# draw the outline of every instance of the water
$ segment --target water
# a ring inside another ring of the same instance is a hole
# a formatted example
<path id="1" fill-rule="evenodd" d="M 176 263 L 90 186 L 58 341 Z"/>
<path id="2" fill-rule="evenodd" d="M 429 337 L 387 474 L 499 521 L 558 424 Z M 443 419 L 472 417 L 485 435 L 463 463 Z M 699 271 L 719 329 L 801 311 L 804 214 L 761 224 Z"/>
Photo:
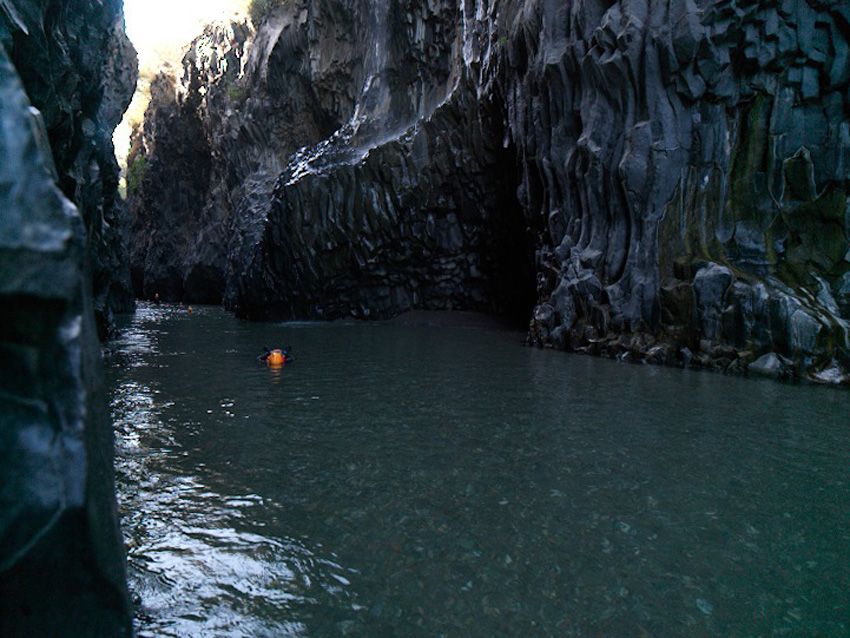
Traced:
<path id="1" fill-rule="evenodd" d="M 247 324 L 209 307 L 190 316 L 181 308 L 144 306 L 124 325 L 107 363 L 118 443 L 119 497 L 129 549 L 131 586 L 138 598 L 140 636 L 757 636 L 847 636 L 850 623 L 850 393 L 626 364 L 521 347 L 518 333 L 486 327 L 385 324 Z M 252 360 L 262 347 L 291 343 L 299 360 L 281 371 L 270 371 Z"/>

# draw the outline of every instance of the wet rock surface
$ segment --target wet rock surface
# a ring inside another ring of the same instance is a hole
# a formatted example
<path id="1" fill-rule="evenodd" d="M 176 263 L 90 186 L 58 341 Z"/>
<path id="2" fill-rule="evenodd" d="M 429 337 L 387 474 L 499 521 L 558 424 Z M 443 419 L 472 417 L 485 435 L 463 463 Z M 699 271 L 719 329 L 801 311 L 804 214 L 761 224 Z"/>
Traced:
<path id="1" fill-rule="evenodd" d="M 129 228 L 125 205 L 118 194 L 119 169 L 114 154 L 112 135 L 132 97 L 138 75 L 135 52 L 124 31 L 122 3 L 115 0 L 82 3 L 65 0 L 51 0 L 47 2 L 20 1 L 0 3 L 0 40 L 17 71 L 30 102 L 42 115 L 62 191 L 78 208 L 85 223 L 88 256 L 94 287 L 94 301 L 99 333 L 103 339 L 111 329 L 113 313 L 131 311 L 134 303 L 127 256 Z"/>
<path id="2" fill-rule="evenodd" d="M 249 318 L 389 316 L 414 308 L 499 310 L 511 305 L 531 320 L 530 343 L 632 360 L 740 372 L 769 351 L 790 360 L 791 376 L 838 380 L 850 361 L 847 323 L 850 219 L 850 19 L 844 2 L 715 0 L 658 3 L 590 0 L 565 4 L 533 0 L 455 2 L 383 1 L 366 6 L 337 0 L 285 2 L 255 32 L 246 25 L 219 25 L 197 39 L 185 60 L 183 72 L 151 106 L 138 148 L 149 168 L 135 198 L 134 268 L 136 286 L 144 296 L 217 300 Z M 192 187 L 169 189 L 180 179 Z"/>
<path id="3" fill-rule="evenodd" d="M 115 505 L 112 434 L 102 387 L 100 354 L 87 253 L 85 219 L 57 186 L 58 171 L 52 160 L 43 115 L 30 104 L 4 46 L 0 45 L 0 178 L 0 430 L 0 636 L 130 636 L 130 626 L 123 549 Z"/>

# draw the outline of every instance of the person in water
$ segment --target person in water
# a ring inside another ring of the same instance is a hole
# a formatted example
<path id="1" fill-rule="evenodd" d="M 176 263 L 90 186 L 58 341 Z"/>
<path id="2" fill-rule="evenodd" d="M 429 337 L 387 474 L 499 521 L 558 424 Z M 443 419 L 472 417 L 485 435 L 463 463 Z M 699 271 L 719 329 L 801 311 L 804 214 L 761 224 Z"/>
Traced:
<path id="1" fill-rule="evenodd" d="M 258 361 L 267 363 L 268 365 L 277 366 L 283 366 L 293 361 L 292 357 L 290 354 L 291 346 L 286 346 L 281 349 L 270 349 L 264 345 L 263 349 L 263 353 L 257 357 Z"/>

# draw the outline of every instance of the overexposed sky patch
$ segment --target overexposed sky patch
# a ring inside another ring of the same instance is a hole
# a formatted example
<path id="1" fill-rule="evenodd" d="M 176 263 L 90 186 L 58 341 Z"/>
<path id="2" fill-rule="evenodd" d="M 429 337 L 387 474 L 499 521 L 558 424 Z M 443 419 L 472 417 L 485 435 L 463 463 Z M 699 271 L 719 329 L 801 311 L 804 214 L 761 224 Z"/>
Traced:
<path id="1" fill-rule="evenodd" d="M 123 121 L 116 130 L 114 136 L 116 155 L 123 169 L 126 162 L 132 128 L 140 123 L 149 100 L 150 81 L 163 66 L 170 65 L 178 70 L 189 43 L 201 34 L 205 25 L 220 20 L 246 15 L 249 0 L 124 0 L 126 31 L 138 53 L 140 74 L 136 93 Z"/>
<path id="2" fill-rule="evenodd" d="M 125 16 L 127 33 L 140 55 L 140 62 L 149 63 L 154 62 L 157 55 L 168 54 L 190 42 L 201 33 L 204 25 L 213 21 L 227 18 L 236 13 L 244 10 L 245 0 L 125 0 Z"/>

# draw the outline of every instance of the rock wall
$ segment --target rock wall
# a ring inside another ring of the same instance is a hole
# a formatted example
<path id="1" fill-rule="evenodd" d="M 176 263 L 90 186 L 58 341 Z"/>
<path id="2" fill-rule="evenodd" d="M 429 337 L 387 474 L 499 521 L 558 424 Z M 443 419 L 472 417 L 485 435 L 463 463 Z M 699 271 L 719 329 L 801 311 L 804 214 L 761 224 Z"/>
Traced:
<path id="1" fill-rule="evenodd" d="M 564 5 L 536 1 L 517 5 L 509 21 L 507 91 L 511 131 L 521 149 L 524 209 L 546 220 L 547 232 L 539 252 L 541 304 L 534 313 L 533 338 L 543 343 L 623 357 L 737 370 L 769 350 L 785 357 L 784 373 L 815 373 L 824 380 L 840 380 L 848 365 L 848 284 L 850 280 L 850 56 L 850 10 L 845 2 L 684 1 L 680 2 L 575 2 Z"/>
<path id="2" fill-rule="evenodd" d="M 146 296 L 161 288 L 174 297 L 216 299 L 250 318 L 388 316 L 413 308 L 516 309 L 530 318 L 531 343 L 631 360 L 848 381 L 850 298 L 850 11 L 842 1 L 685 0 L 681 1 L 387 0 L 366 5 L 339 0 L 287 0 L 253 33 L 246 24 L 212 27 L 192 45 L 182 73 L 150 108 L 138 150 L 150 166 L 135 198 L 136 246 L 148 241 L 133 261 L 136 281 Z M 181 179 L 193 188 L 167 189 Z"/>
<path id="3" fill-rule="evenodd" d="M 112 433 L 103 392 L 95 303 L 108 313 L 110 292 L 101 290 L 99 300 L 93 295 L 92 276 L 119 255 L 105 223 L 90 216 L 106 211 L 106 187 L 100 181 L 106 131 L 97 126 L 117 119 L 124 89 L 112 87 L 109 71 L 120 22 L 121 3 L 37 3 L 0 1 L 0 184 L 0 571 L 0 636 L 131 636 L 123 545 L 115 502 Z M 87 218 L 59 188 L 62 183 L 82 204 L 90 207 Z M 94 121 L 81 117 L 81 113 L 101 114 Z M 29 95 L 38 96 L 41 108 L 36 108 Z M 87 103 L 99 94 L 97 104 Z"/>
<path id="4" fill-rule="evenodd" d="M 80 210 L 86 225 L 88 252 L 94 285 L 94 301 L 99 333 L 103 339 L 111 329 L 113 312 L 130 312 L 135 307 L 126 254 L 129 237 L 129 219 L 118 191 L 119 169 L 114 154 L 112 135 L 133 95 L 138 73 L 135 52 L 124 31 L 122 2 L 117 0 L 73 2 L 69 0 L 4 0 L 0 5 L 0 39 L 18 73 L 32 105 L 42 113 L 62 191 Z"/>
<path id="5" fill-rule="evenodd" d="M 131 200 L 135 216 L 133 274 L 138 292 L 147 297 L 224 302 L 242 316 L 253 318 L 314 317 L 387 317 L 412 308 L 503 310 L 518 306 L 527 315 L 533 303 L 532 251 L 512 180 L 513 154 L 504 147 L 503 120 L 498 104 L 479 98 L 462 56 L 464 29 L 455 2 L 355 3 L 325 0 L 284 3 L 255 34 L 245 24 L 211 26 L 187 53 L 181 80 L 159 77 L 134 161 L 145 162 L 144 178 Z"/>

